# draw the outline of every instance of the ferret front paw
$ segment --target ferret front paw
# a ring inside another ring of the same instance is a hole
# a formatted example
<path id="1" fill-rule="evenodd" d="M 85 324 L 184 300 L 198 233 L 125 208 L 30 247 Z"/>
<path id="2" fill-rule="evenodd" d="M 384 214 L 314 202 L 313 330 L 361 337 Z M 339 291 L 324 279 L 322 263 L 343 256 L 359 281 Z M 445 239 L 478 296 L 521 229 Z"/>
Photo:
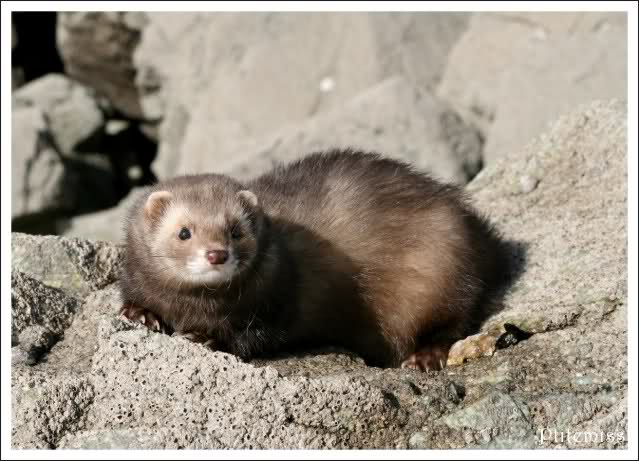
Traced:
<path id="1" fill-rule="evenodd" d="M 401 368 L 415 369 L 423 372 L 426 371 L 438 371 L 445 368 L 450 347 L 449 345 L 429 345 L 419 350 L 412 354 L 405 360 L 401 363 Z"/>
<path id="2" fill-rule="evenodd" d="M 160 317 L 147 309 L 141 307 L 130 303 L 125 303 L 120 310 L 120 315 L 134 322 L 141 323 L 151 330 L 158 332 L 166 333 L 166 328 Z"/>
<path id="3" fill-rule="evenodd" d="M 201 333 L 193 331 L 176 331 L 173 336 L 181 336 L 193 342 L 202 344 L 206 347 L 213 349 L 215 349 L 215 341 L 211 338 Z"/>

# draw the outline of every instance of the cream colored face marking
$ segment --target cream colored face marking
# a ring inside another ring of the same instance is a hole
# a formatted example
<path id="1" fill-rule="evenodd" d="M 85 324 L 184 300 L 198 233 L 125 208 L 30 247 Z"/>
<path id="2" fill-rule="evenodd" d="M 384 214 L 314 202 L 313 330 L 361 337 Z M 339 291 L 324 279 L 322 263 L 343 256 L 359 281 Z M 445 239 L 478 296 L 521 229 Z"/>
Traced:
<path id="1" fill-rule="evenodd" d="M 221 213 L 218 213 L 213 219 L 213 226 L 216 227 L 221 228 L 225 226 L 226 222 L 225 216 Z"/>
<path id="2" fill-rule="evenodd" d="M 183 206 L 179 205 L 174 205 L 169 208 L 163 217 L 160 223 L 158 231 L 161 232 L 169 232 L 171 233 L 180 226 L 181 226 L 187 223 L 189 214 L 187 209 Z"/>
<path id="3" fill-rule="evenodd" d="M 186 264 L 187 274 L 190 281 L 198 283 L 217 283 L 230 280 L 237 268 L 237 260 L 231 249 L 230 251 L 229 258 L 223 265 L 211 265 L 208 261 L 205 256 L 198 255 L 189 257 Z"/>
<path id="4" fill-rule="evenodd" d="M 157 254 L 165 254 L 167 246 L 176 248 L 174 255 L 181 255 L 177 258 L 162 260 L 172 277 L 196 284 L 214 284 L 223 283 L 233 278 L 238 266 L 238 260 L 231 247 L 227 248 L 229 252 L 229 258 L 224 264 L 216 265 L 210 264 L 207 257 L 207 252 L 212 249 L 221 249 L 226 248 L 219 242 L 207 241 L 206 238 L 197 234 L 198 230 L 190 215 L 188 207 L 175 202 L 167 209 L 158 225 L 158 229 L 155 233 L 157 237 L 153 245 L 153 251 Z M 214 227 L 222 227 L 226 225 L 226 217 L 222 212 L 210 219 L 208 224 Z M 181 227 L 187 226 L 193 234 L 192 240 L 179 241 L 177 236 Z"/>
<path id="5" fill-rule="evenodd" d="M 158 224 L 157 230 L 153 232 L 156 237 L 152 244 L 153 250 L 155 254 L 164 254 L 166 245 L 167 236 L 172 237 L 177 232 L 179 232 L 178 226 L 180 226 L 185 222 L 188 215 L 188 212 L 185 207 L 174 204 L 169 207 Z"/>

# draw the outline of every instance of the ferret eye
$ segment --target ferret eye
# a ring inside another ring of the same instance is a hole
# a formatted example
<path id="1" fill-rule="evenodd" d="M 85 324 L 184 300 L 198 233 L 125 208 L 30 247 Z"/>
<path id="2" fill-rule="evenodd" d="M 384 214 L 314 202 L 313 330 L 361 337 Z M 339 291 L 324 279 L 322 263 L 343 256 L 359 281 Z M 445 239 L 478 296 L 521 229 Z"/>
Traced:
<path id="1" fill-rule="evenodd" d="M 231 237 L 234 239 L 238 239 L 242 238 L 243 234 L 242 230 L 239 224 L 237 224 L 233 226 L 231 230 Z"/>
<path id="2" fill-rule="evenodd" d="M 191 238 L 191 233 L 189 229 L 185 227 L 183 227 L 180 231 L 178 235 L 179 239 L 185 241 L 183 240 L 187 240 Z"/>

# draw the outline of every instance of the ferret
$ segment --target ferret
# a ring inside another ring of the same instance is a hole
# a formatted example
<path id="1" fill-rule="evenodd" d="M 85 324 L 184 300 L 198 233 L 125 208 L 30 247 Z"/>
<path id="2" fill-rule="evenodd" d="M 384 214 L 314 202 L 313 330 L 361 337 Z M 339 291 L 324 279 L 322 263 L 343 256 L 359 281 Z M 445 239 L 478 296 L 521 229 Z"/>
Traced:
<path id="1" fill-rule="evenodd" d="M 460 188 L 440 182 L 402 162 L 372 154 L 344 149 L 310 155 L 244 183 L 216 173 L 177 177 L 157 184 L 133 205 L 126 221 L 126 254 L 121 283 L 124 316 L 158 330 L 176 333 L 247 360 L 288 351 L 325 346 L 342 347 L 359 355 L 371 366 L 438 370 L 444 367 L 451 344 L 473 332 L 482 320 L 485 307 L 506 275 L 508 258 L 497 230 L 471 207 Z"/>

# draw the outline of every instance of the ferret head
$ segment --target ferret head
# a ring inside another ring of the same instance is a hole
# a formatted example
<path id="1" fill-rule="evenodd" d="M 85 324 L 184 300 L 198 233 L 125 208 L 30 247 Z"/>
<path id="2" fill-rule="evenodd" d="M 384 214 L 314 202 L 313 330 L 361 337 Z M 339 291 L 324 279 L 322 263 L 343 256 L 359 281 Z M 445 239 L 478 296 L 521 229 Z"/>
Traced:
<path id="1" fill-rule="evenodd" d="M 263 224 L 263 216 L 254 193 L 223 177 L 209 175 L 203 178 L 193 177 L 195 183 L 171 184 L 165 189 L 158 188 L 148 196 L 143 207 L 143 217 L 147 231 L 149 256 L 159 278 L 171 280 L 183 286 L 199 286 L 210 287 L 227 283 L 251 267 L 257 253 L 261 228 Z"/>

